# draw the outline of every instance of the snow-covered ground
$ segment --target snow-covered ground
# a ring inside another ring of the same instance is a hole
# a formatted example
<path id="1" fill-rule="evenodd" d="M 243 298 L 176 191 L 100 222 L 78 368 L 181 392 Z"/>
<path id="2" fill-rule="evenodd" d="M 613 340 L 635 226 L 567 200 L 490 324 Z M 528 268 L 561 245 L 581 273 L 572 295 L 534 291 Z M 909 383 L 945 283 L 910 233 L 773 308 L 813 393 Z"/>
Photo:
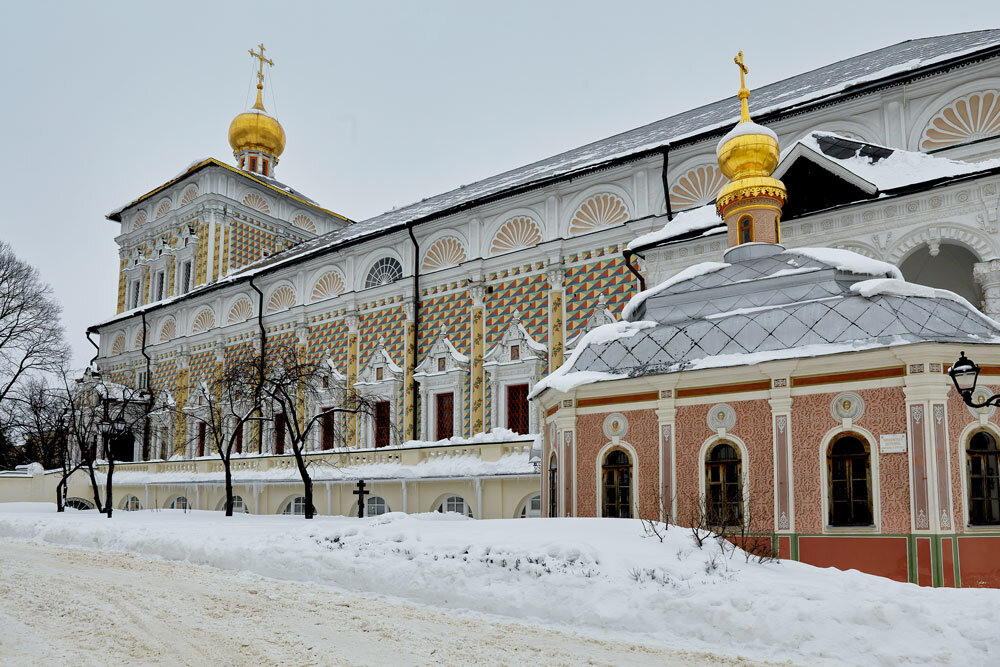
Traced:
<path id="1" fill-rule="evenodd" d="M 816 568 L 794 562 L 748 564 L 739 551 L 725 550 L 713 541 L 698 549 L 687 530 L 671 526 L 664 540 L 646 536 L 638 520 L 563 519 L 476 521 L 445 514 L 406 515 L 394 513 L 371 519 L 323 517 L 309 523 L 300 517 L 243 515 L 227 519 L 219 513 L 167 511 L 116 512 L 113 521 L 91 512 L 54 513 L 51 505 L 0 505 L 0 537 L 153 556 L 357 592 L 382 594 L 440 608 L 500 615 L 546 628 L 611 633 L 617 638 L 763 660 L 790 660 L 798 664 L 997 664 L 1000 654 L 991 638 L 997 622 L 1000 590 L 927 589 L 858 573 Z"/>

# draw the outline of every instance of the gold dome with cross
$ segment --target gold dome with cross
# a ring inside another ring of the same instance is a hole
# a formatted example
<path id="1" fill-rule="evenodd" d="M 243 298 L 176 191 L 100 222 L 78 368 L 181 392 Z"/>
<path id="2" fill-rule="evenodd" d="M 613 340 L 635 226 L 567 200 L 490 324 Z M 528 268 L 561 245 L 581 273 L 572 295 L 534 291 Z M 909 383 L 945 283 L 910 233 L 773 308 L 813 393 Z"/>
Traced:
<path id="1" fill-rule="evenodd" d="M 274 62 L 264 56 L 265 47 L 260 43 L 258 53 L 251 48 L 250 55 L 258 60 L 257 85 L 257 94 L 255 103 L 249 111 L 237 115 L 229 126 L 229 141 L 239 165 L 243 169 L 267 176 L 273 175 L 273 167 L 277 162 L 285 147 L 286 136 L 281 124 L 267 113 L 262 101 L 264 75 L 263 70 L 264 64 L 274 67 Z"/>

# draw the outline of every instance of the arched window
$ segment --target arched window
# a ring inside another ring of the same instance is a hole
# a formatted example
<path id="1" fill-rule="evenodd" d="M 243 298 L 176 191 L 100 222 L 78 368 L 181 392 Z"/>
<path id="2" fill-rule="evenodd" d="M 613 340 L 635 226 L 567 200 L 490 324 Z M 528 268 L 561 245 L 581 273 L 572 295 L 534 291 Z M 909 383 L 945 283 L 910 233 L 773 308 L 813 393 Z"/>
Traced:
<path id="1" fill-rule="evenodd" d="M 967 452 L 968 462 L 969 504 L 969 525 L 1000 525 L 1000 452 L 995 438 L 989 433 L 981 431 L 974 434 L 970 440 Z"/>
<path id="2" fill-rule="evenodd" d="M 170 503 L 169 508 L 172 509 L 177 509 L 187 511 L 189 508 L 189 504 L 187 498 L 183 496 L 179 496 Z"/>
<path id="3" fill-rule="evenodd" d="M 122 505 L 122 509 L 125 511 L 137 511 L 143 509 L 140 500 L 135 496 L 128 496 L 125 500 Z"/>
<path id="4" fill-rule="evenodd" d="M 282 510 L 282 515 L 305 515 L 305 500 L 304 496 L 297 496 L 288 502 Z"/>
<path id="5" fill-rule="evenodd" d="M 834 441 L 830 447 L 827 459 L 829 492 L 829 526 L 867 526 L 873 523 L 870 455 L 867 445 L 860 439 L 854 436 L 843 436 Z"/>
<path id="6" fill-rule="evenodd" d="M 378 516 L 391 511 L 384 498 L 377 496 L 369 496 L 366 500 L 365 516 Z"/>
<path id="7" fill-rule="evenodd" d="M 739 451 L 733 445 L 726 443 L 716 444 L 709 452 L 705 465 L 706 495 L 706 508 L 710 525 L 721 526 L 741 525 L 742 520 L 741 458 Z"/>
<path id="8" fill-rule="evenodd" d="M 738 222 L 738 243 L 741 244 L 753 241 L 753 233 L 752 218 L 748 215 L 740 218 Z"/>
<path id="9" fill-rule="evenodd" d="M 608 452 L 602 467 L 603 501 L 603 516 L 610 518 L 632 518 L 632 500 L 631 496 L 632 478 L 632 466 L 628 454 L 624 451 L 619 449 Z"/>
<path id="10" fill-rule="evenodd" d="M 402 268 L 400 264 L 396 259 L 389 257 L 381 257 L 373 266 L 366 277 L 365 288 L 371 288 L 389 284 L 398 280 L 402 277 Z"/>
<path id="11" fill-rule="evenodd" d="M 535 494 L 525 502 L 519 514 L 519 518 L 538 518 L 541 514 L 541 494 Z"/>
<path id="12" fill-rule="evenodd" d="M 241 513 L 249 513 L 249 509 L 244 500 L 240 495 L 233 495 L 233 510 L 234 514 Z M 220 511 L 225 511 L 226 507 L 226 499 L 224 496 L 219 504 L 218 509 Z"/>
<path id="13" fill-rule="evenodd" d="M 554 518 L 558 516 L 558 472 L 556 455 L 550 456 L 550 463 L 548 473 L 548 485 L 549 491 L 548 516 Z"/>
<path id="14" fill-rule="evenodd" d="M 83 511 L 84 510 L 91 510 L 95 508 L 93 502 L 80 498 L 68 498 L 65 503 L 65 507 Z"/>
<path id="15" fill-rule="evenodd" d="M 468 517 L 472 517 L 472 513 L 471 509 L 463 498 L 459 496 L 449 496 L 440 504 L 437 510 L 439 512 L 453 512 L 462 514 Z"/>

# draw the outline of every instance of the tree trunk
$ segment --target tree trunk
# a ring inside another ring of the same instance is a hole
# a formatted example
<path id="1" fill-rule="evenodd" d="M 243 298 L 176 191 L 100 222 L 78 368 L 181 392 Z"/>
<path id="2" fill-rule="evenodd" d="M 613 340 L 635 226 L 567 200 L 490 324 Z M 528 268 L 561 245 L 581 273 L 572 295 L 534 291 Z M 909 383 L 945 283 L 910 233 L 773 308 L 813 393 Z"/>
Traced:
<path id="1" fill-rule="evenodd" d="M 57 503 L 57 512 L 64 512 L 65 508 L 63 501 L 63 488 L 65 487 L 67 480 L 65 474 L 57 485 L 56 489 Z"/>
<path id="2" fill-rule="evenodd" d="M 225 474 L 225 489 L 226 495 L 225 516 L 229 517 L 233 517 L 233 491 L 231 467 L 231 461 L 227 458 L 223 458 L 223 462 Z"/>
<path id="3" fill-rule="evenodd" d="M 112 479 L 114 467 L 114 461 L 112 456 L 109 456 L 108 461 L 108 467 L 106 479 L 105 509 L 108 518 L 112 518 L 113 509 L 112 490 L 113 492 Z"/>
<path id="4" fill-rule="evenodd" d="M 92 461 L 88 463 L 88 470 L 94 496 L 95 504 L 95 508 L 99 513 L 103 513 L 103 506 L 101 501 L 99 489 L 94 470 L 93 462 Z"/>
<path id="5" fill-rule="evenodd" d="M 313 484 L 304 462 L 300 448 L 293 443 L 293 449 L 295 456 L 298 469 L 304 485 L 305 515 L 305 519 L 313 519 L 315 514 L 315 509 L 313 505 Z"/>

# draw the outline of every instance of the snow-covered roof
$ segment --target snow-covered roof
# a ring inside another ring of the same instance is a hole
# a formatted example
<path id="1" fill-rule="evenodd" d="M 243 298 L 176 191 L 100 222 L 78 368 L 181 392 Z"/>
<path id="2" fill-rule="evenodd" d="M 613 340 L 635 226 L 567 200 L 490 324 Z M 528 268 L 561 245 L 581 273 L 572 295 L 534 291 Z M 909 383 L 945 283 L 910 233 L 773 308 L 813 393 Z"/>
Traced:
<path id="1" fill-rule="evenodd" d="M 689 267 L 667 281 L 634 297 L 622 313 L 626 321 L 600 327 L 586 336 L 566 364 L 534 386 L 534 395 L 549 387 L 562 391 L 591 382 L 701 369 L 755 364 L 773 360 L 823 355 L 924 342 L 1000 343 L 1000 325 L 955 294 L 905 282 L 896 267 L 849 251 L 824 248 L 785 249 L 780 245 L 757 243 L 730 248 L 723 262 L 710 262 Z"/>
<path id="2" fill-rule="evenodd" d="M 270 265 L 292 261 L 304 255 L 363 237 L 376 235 L 434 215 L 441 215 L 480 200 L 511 193 L 520 188 L 594 168 L 606 163 L 648 153 L 684 140 L 732 129 L 739 114 L 740 101 L 733 96 L 571 150 L 393 210 L 310 240 L 244 268 L 249 272 Z M 950 60 L 1000 46 L 1000 29 L 953 34 L 906 41 L 844 60 L 758 88 L 753 91 L 755 116 L 758 120 L 794 111 L 808 104 L 831 100 L 882 80 L 913 72 L 925 67 L 938 66 Z"/>
<path id="3" fill-rule="evenodd" d="M 856 178 L 851 181 L 872 194 L 884 193 L 910 186 L 1000 168 L 1000 158 L 976 163 L 963 162 L 915 151 L 909 151 L 851 139 L 830 133 L 817 131 L 809 134 L 787 149 L 773 175 L 780 179 L 792 165 L 798 157 L 805 157 L 825 166 L 840 167 Z"/>

